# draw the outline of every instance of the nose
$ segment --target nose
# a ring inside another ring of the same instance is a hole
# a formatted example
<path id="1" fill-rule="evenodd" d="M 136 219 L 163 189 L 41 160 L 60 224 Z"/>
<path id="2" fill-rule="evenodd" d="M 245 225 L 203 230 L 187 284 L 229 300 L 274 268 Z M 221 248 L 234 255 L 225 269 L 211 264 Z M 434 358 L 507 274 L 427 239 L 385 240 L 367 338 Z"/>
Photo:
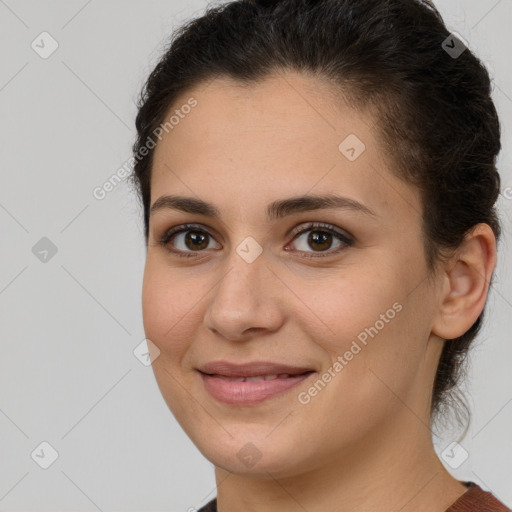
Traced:
<path id="1" fill-rule="evenodd" d="M 283 304 L 279 299 L 279 282 L 268 267 L 263 253 L 252 263 L 247 262 L 234 252 L 228 263 L 226 271 L 213 291 L 204 318 L 204 322 L 206 327 L 217 334 L 231 341 L 246 341 L 251 334 L 278 331 L 284 320 Z"/>

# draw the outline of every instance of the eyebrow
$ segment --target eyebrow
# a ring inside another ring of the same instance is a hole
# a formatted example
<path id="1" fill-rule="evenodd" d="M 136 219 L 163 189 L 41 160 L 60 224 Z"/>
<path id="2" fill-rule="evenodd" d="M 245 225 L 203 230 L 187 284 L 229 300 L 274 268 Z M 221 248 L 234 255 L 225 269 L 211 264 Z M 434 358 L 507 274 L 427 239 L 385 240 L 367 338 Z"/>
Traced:
<path id="1" fill-rule="evenodd" d="M 325 195 L 305 195 L 274 201 L 268 205 L 266 213 L 268 219 L 273 220 L 297 213 L 323 209 L 339 208 L 361 212 L 369 216 L 377 217 L 376 213 L 363 204 L 355 200 L 342 196 L 331 194 Z M 158 198 L 151 207 L 150 212 L 151 214 L 164 209 L 172 209 L 192 214 L 197 214 L 207 216 L 216 219 L 220 219 L 221 215 L 219 210 L 212 204 L 197 198 L 171 195 L 165 195 Z"/>

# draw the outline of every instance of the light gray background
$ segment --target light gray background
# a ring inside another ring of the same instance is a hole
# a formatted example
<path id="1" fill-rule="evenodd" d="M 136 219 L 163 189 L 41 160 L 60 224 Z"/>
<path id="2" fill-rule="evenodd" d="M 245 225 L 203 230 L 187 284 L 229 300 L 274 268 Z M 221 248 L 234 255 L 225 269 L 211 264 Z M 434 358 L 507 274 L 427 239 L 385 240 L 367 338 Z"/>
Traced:
<path id="1" fill-rule="evenodd" d="M 98 1 L 0 0 L 0 140 L 1 148 L 0 199 L 0 346 L 0 511 L 38 510 L 188 511 L 201 506 L 216 494 L 212 464 L 205 460 L 177 424 L 163 401 L 151 370 L 136 359 L 132 351 L 144 340 L 140 300 L 145 253 L 140 210 L 127 184 L 121 184 L 103 200 L 94 199 L 92 191 L 110 178 L 127 160 L 134 137 L 135 100 L 144 79 L 157 61 L 164 39 L 185 20 L 200 13 L 207 4 L 204 0 Z M 499 160 L 504 192 L 499 201 L 504 230 L 494 288 L 489 298 L 488 323 L 472 353 L 473 364 L 468 387 L 473 417 L 472 427 L 461 443 L 470 456 L 453 474 L 460 479 L 476 481 L 512 507 L 512 387 L 510 327 L 512 314 L 511 239 L 512 190 L 511 166 L 512 74 L 510 54 L 512 46 L 512 3 L 508 0 L 445 0 L 436 2 L 450 29 L 460 32 L 487 65 L 494 80 L 494 98 L 502 120 L 504 146 Z M 48 59 L 42 59 L 30 46 L 43 30 L 49 32 L 60 46 Z M 43 440 L 53 445 L 59 458 L 45 471 L 30 456 Z M 44 264 L 31 251 L 43 236 L 49 238 L 59 251 Z M 457 436 L 447 432 L 439 443 L 439 453 Z"/>

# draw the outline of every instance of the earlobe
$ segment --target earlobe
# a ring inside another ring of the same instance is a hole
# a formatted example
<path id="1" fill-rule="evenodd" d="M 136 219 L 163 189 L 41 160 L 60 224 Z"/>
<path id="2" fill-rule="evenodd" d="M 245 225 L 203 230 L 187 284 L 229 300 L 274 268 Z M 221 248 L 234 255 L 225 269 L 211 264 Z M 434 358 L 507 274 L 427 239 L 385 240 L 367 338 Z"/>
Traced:
<path id="1" fill-rule="evenodd" d="M 496 264 L 496 239 L 492 230 L 489 225 L 481 223 L 472 228 L 454 254 L 445 264 L 443 270 L 443 286 L 439 298 L 439 308 L 432 327 L 432 332 L 442 338 L 447 339 L 453 339 L 462 335 L 471 327 L 483 310 L 487 298 L 490 280 Z"/>

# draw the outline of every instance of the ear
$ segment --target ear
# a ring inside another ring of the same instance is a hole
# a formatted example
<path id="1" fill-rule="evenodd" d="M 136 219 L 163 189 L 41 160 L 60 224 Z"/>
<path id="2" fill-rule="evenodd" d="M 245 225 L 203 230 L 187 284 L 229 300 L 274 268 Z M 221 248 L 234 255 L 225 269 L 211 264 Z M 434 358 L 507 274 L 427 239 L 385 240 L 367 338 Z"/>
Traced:
<path id="1" fill-rule="evenodd" d="M 483 310 L 487 297 L 490 279 L 496 264 L 496 240 L 493 232 L 488 224 L 480 223 L 472 228 L 454 254 L 442 267 L 442 282 L 438 310 L 435 316 L 432 328 L 433 333 L 444 339 L 453 339 L 462 335 L 471 327 Z"/>

